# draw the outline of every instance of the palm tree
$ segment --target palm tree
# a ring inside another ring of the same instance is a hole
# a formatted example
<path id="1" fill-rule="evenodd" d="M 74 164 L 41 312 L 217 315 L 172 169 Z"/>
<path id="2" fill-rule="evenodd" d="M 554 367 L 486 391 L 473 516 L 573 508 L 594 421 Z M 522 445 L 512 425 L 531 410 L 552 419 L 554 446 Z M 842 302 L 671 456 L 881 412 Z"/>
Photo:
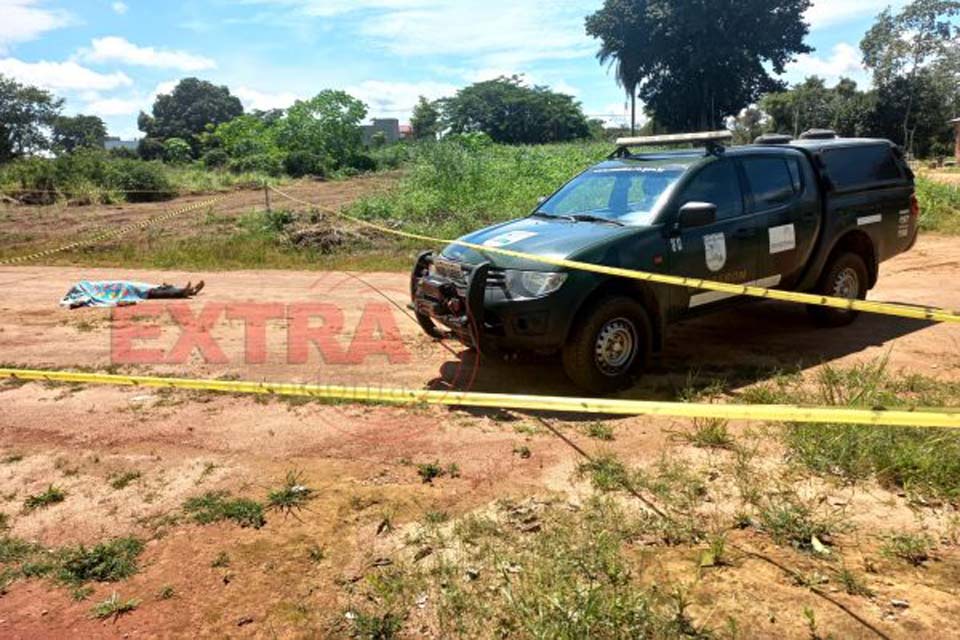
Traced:
<path id="1" fill-rule="evenodd" d="M 642 10 L 641 4 L 633 0 L 606 0 L 602 9 L 586 18 L 586 30 L 587 34 L 600 40 L 601 44 L 597 56 L 599 63 L 613 68 L 617 83 L 629 96 L 631 104 L 631 134 L 636 134 L 636 104 L 638 87 L 644 75 L 642 55 L 643 45 L 643 35 L 638 27 L 640 20 L 635 18 L 638 10 Z"/>

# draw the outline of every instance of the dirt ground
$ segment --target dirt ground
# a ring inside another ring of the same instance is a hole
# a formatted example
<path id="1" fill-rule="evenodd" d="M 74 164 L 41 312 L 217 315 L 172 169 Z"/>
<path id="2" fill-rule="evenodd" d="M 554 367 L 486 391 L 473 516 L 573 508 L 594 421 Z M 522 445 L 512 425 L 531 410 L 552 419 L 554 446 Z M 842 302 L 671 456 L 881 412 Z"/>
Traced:
<path id="1" fill-rule="evenodd" d="M 406 533 L 429 513 L 441 511 L 455 518 L 490 509 L 500 501 L 557 495 L 576 504 L 587 489 L 575 473 L 579 455 L 529 414 L 274 401 L 191 393 L 44 384 L 7 384 L 0 387 L 0 510 L 9 517 L 10 535 L 48 545 L 91 544 L 128 533 L 148 540 L 138 574 L 118 584 L 96 584 L 88 600 L 77 603 L 67 589 L 46 579 L 17 580 L 0 597 L 0 637 L 323 637 L 348 635 L 343 623 L 347 586 L 369 578 L 411 546 Z M 196 377 L 465 389 L 514 393 L 575 394 L 554 360 L 476 361 L 455 345 L 431 342 L 404 313 L 408 276 L 398 273 L 274 272 L 186 273 L 29 266 L 0 268 L 0 365 L 114 370 Z M 888 356 L 891 368 L 947 380 L 960 380 L 960 335 L 956 327 L 867 315 L 851 327 L 834 330 L 813 329 L 801 307 L 765 302 L 676 326 L 660 361 L 625 398 L 672 398 L 692 379 L 726 379 L 733 394 L 780 369 L 810 371 L 824 363 L 851 364 Z M 794 474 L 791 483 L 841 509 L 856 529 L 834 543 L 858 569 L 880 562 L 871 597 L 851 596 L 828 584 L 824 591 L 891 638 L 948 638 L 960 621 L 960 563 L 953 510 L 945 505 L 922 508 L 873 484 L 841 486 Z M 753 556 L 735 552 L 730 566 L 704 574 L 696 568 L 696 548 L 657 547 L 639 580 L 645 584 L 678 580 L 691 585 L 690 615 L 697 624 L 722 629 L 726 618 L 736 619 L 739 638 L 811 637 L 805 608 L 815 612 L 819 633 L 840 638 L 876 638 L 873 632 L 778 569 Z M 697 449 L 673 436 L 685 421 L 640 417 L 612 421 L 617 441 L 601 446 L 582 435 L 587 419 L 565 415 L 556 421 L 570 439 L 592 452 L 611 445 L 630 464 L 652 465 L 666 456 L 709 471 L 711 503 L 718 513 L 727 508 L 735 453 Z M 960 308 L 960 245 L 953 238 L 926 236 L 912 252 L 885 264 L 872 299 Z M 317 494 L 307 509 L 296 514 L 269 513 L 266 526 L 258 531 L 224 523 L 203 526 L 174 518 L 186 498 L 219 488 L 261 499 L 295 469 Z M 154 301 L 126 311 L 126 322 L 141 334 L 124 333 L 123 321 L 105 309 L 62 310 L 55 303 L 77 279 L 131 279 L 149 282 L 208 281 L 199 298 L 175 305 Z M 921 569 L 876 560 L 880 536 L 896 527 L 931 532 L 940 542 L 935 560 Z M 822 561 L 774 543 L 753 530 L 731 532 L 731 542 L 807 573 L 820 570 Z M 114 593 L 142 601 L 135 611 L 110 622 L 94 620 L 89 607 Z M 53 483 L 67 491 L 64 502 L 28 514 L 20 508 L 24 499 Z M 417 474 L 417 463 L 456 464 L 460 472 L 427 485 Z M 233 315 L 267 313 L 262 350 L 250 345 L 252 328 Z M 175 347 L 199 317 L 213 338 L 199 351 L 189 340 Z M 331 331 L 317 333 L 317 320 L 294 329 L 294 316 L 318 313 Z M 73 209 L 64 224 L 79 232 L 96 223 Z M 139 207 L 120 207 L 110 214 L 129 222 L 146 214 Z M 141 474 L 126 488 L 111 488 L 110 479 L 130 470 Z M 264 196 L 251 192 L 230 201 L 240 211 Z M 757 426 L 732 424 L 737 437 L 752 438 Z M 229 566 L 212 566 L 221 553 L 229 554 Z M 23 228 L 8 217 L 0 232 Z M 322 561 L 308 559 L 312 548 L 324 549 Z M 786 465 L 774 446 L 772 467 Z M 386 517 L 394 524 L 393 532 L 381 530 Z M 173 598 L 157 595 L 170 585 Z"/>

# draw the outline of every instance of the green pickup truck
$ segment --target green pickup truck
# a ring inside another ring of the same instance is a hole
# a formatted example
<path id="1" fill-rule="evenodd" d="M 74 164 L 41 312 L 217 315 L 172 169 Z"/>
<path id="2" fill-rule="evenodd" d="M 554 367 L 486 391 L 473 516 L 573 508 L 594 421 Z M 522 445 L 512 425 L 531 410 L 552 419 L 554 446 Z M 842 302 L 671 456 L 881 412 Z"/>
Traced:
<path id="1" fill-rule="evenodd" d="M 877 281 L 879 263 L 911 248 L 917 239 L 919 210 L 913 175 L 899 148 L 885 139 L 840 139 L 830 132 L 815 131 L 795 140 L 781 136 L 764 136 L 751 145 L 727 147 L 728 132 L 622 139 L 609 159 L 586 170 L 543 201 L 529 216 L 480 230 L 461 238 L 471 244 L 601 265 L 862 300 Z M 411 277 L 412 306 L 423 329 L 434 338 L 452 336 L 484 353 L 559 352 L 567 375 L 583 389 L 600 394 L 625 388 L 663 345 L 667 325 L 748 300 L 715 292 L 646 283 L 485 252 L 451 244 L 438 255 L 427 251 L 419 256 Z M 823 326 L 842 326 L 855 320 L 856 311 L 810 306 L 811 317 Z M 681 150 L 636 152 L 641 146 L 701 145 Z"/>

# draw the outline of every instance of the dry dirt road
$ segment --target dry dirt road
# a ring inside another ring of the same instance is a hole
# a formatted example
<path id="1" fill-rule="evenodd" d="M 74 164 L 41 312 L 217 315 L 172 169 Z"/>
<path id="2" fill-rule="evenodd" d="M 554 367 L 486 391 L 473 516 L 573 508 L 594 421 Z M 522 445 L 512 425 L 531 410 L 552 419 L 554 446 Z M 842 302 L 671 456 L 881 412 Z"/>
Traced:
<path id="1" fill-rule="evenodd" d="M 577 454 L 525 414 L 256 401 L 246 398 L 74 386 L 29 384 L 0 386 L 0 511 L 9 517 L 11 535 L 49 545 L 90 544 L 128 533 L 149 540 L 137 575 L 119 584 L 96 584 L 88 601 L 74 602 L 68 589 L 43 579 L 14 582 L 0 599 L 0 637 L 322 637 L 347 634 L 342 623 L 350 585 L 378 570 L 377 562 L 409 547 L 405 533 L 428 513 L 444 512 L 454 519 L 507 499 L 558 493 L 573 501 L 585 488 L 575 477 Z M 153 350 L 152 361 L 123 369 L 194 376 L 422 387 L 431 386 L 522 393 L 572 393 L 554 362 L 482 362 L 475 374 L 470 362 L 421 336 L 416 326 L 385 299 L 405 304 L 406 275 L 278 272 L 178 273 L 47 267 L 0 268 L 0 363 L 17 366 L 108 368 L 117 328 L 108 310 L 58 310 L 56 302 L 75 280 L 127 278 L 148 281 L 208 280 L 204 294 L 176 310 L 154 301 L 133 309 L 133 326 L 160 325 L 159 333 L 122 345 Z M 824 362 L 848 364 L 888 356 L 891 367 L 943 379 L 960 379 L 960 331 L 955 327 L 867 315 L 850 328 L 828 331 L 811 328 L 802 308 L 766 302 L 675 327 L 661 362 L 627 397 L 672 397 L 694 371 L 702 379 L 727 378 L 734 390 L 758 380 L 771 369 L 808 369 Z M 742 638 L 808 637 L 805 607 L 815 611 L 820 631 L 842 637 L 874 637 L 864 627 L 763 561 L 742 557 L 725 570 L 701 576 L 689 548 L 659 548 L 641 578 L 646 583 L 667 576 L 692 584 L 689 614 L 695 622 L 719 627 L 728 616 L 737 618 Z M 927 570 L 898 570 L 874 579 L 872 599 L 836 594 L 839 600 L 894 638 L 942 637 L 943 623 L 960 621 L 956 587 L 960 564 L 956 547 L 947 545 Z M 960 245 L 951 238 L 923 237 L 914 251 L 884 265 L 873 299 L 960 308 Z M 243 529 L 227 524 L 202 526 L 174 519 L 186 498 L 219 489 L 260 498 L 295 468 L 318 496 L 298 518 L 271 513 L 263 530 Z M 878 533 L 900 526 L 944 530 L 949 511 L 917 511 L 902 497 L 878 488 L 827 486 L 823 498 L 843 505 L 858 531 L 836 542 L 860 561 L 877 546 Z M 720 509 L 735 456 L 732 452 L 703 452 L 670 436 L 687 425 L 668 419 L 617 419 L 615 449 L 631 464 L 650 465 L 667 455 L 709 468 L 711 502 Z M 266 309 L 283 315 L 320 304 L 327 320 L 343 328 L 317 338 L 341 363 L 321 362 L 318 348 L 309 346 L 305 363 L 290 363 L 288 322 L 267 320 L 263 349 L 248 355 L 243 322 L 225 315 Z M 173 346 L 183 334 L 171 312 L 184 323 L 207 312 L 219 362 L 204 361 L 197 349 L 183 357 Z M 805 570 L 818 568 L 811 556 L 775 546 L 757 532 L 731 533 L 735 540 Z M 114 593 L 142 600 L 138 610 L 111 623 L 91 619 L 89 607 Z M 24 499 L 53 483 L 67 492 L 64 502 L 29 514 L 20 509 Z M 461 473 L 430 485 L 420 482 L 415 463 L 457 464 Z M 127 488 L 113 489 L 109 480 L 126 471 L 141 474 Z M 574 418 L 563 418 L 571 437 L 591 449 Z M 381 531 L 385 512 L 398 529 L 393 534 Z M 891 599 L 909 599 L 908 610 L 891 610 Z M 323 561 L 309 561 L 310 549 L 323 548 Z M 229 567 L 214 566 L 221 552 L 230 555 Z M 157 597 L 165 585 L 174 588 L 174 598 Z M 745 438 L 748 425 L 730 425 Z"/>
<path id="2" fill-rule="evenodd" d="M 136 271 L 71 267 L 0 267 L 0 361 L 44 368 L 131 365 L 131 369 L 210 378 L 227 376 L 258 380 L 422 387 L 449 385 L 481 391 L 516 393 L 575 393 L 553 361 L 530 359 L 507 363 L 485 360 L 480 367 L 453 342 L 445 346 L 426 339 L 406 312 L 408 284 L 407 274 L 265 271 L 206 273 Z M 889 355 L 891 366 L 946 379 L 960 378 L 960 335 L 954 326 L 865 314 L 851 327 L 835 330 L 816 329 L 802 307 L 785 303 L 760 303 L 683 324 L 670 330 L 667 349 L 651 374 L 625 396 L 649 397 L 691 372 L 728 379 L 734 386 L 750 383 L 759 374 L 814 366 L 825 362 L 850 363 Z M 925 236 L 913 251 L 883 265 L 879 284 L 870 299 L 960 309 L 960 287 L 950 286 L 960 275 L 960 245 L 953 238 Z M 168 303 L 153 301 L 122 312 L 138 335 L 123 331 L 110 309 L 62 310 L 55 304 L 74 282 L 85 280 L 125 279 L 156 283 L 207 280 L 206 290 L 193 301 Z M 207 322 L 210 344 L 194 345 L 189 325 L 200 320 Z M 249 326 L 258 316 L 265 325 L 262 331 Z M 144 335 L 152 325 L 157 327 L 155 335 Z M 258 333 L 263 346 L 255 354 Z"/>

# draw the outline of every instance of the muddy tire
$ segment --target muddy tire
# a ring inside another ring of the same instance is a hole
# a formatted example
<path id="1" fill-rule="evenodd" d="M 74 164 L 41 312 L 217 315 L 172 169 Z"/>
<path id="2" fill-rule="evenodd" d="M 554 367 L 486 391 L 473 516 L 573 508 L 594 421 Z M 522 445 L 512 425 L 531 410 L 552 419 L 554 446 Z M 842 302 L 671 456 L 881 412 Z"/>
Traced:
<path id="1" fill-rule="evenodd" d="M 815 293 L 827 296 L 857 300 L 866 300 L 869 283 L 869 274 L 865 263 L 859 255 L 852 253 L 841 253 L 834 258 L 825 271 Z M 810 305 L 807 309 L 817 325 L 825 327 L 840 327 L 848 325 L 855 321 L 859 315 L 858 311 Z"/>
<path id="2" fill-rule="evenodd" d="M 602 299 L 590 310 L 579 318 L 562 350 L 563 367 L 568 377 L 578 386 L 591 393 L 602 394 L 614 392 L 630 386 L 636 373 L 648 363 L 652 348 L 652 330 L 649 315 L 641 304 L 630 298 L 619 296 Z"/>

